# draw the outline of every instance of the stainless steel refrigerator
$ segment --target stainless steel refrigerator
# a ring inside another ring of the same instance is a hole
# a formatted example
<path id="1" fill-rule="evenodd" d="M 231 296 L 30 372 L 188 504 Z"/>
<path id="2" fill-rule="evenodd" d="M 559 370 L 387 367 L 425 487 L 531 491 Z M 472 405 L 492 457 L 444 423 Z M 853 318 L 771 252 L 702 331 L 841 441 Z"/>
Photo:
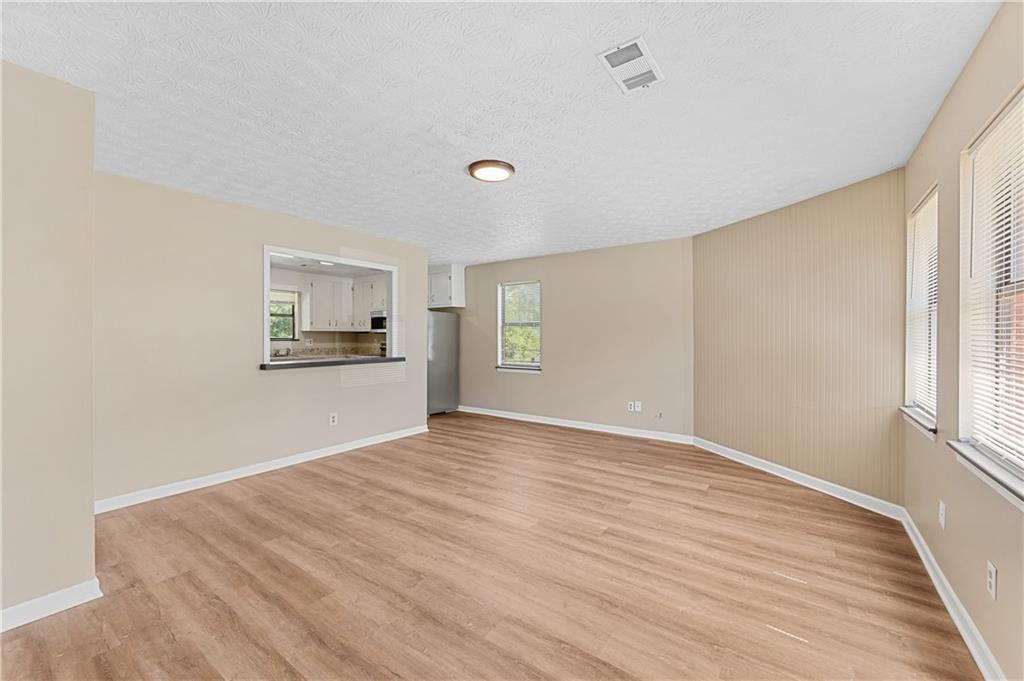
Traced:
<path id="1" fill-rule="evenodd" d="M 456 313 L 428 311 L 428 414 L 432 414 L 457 410 L 459 402 L 459 317 Z"/>

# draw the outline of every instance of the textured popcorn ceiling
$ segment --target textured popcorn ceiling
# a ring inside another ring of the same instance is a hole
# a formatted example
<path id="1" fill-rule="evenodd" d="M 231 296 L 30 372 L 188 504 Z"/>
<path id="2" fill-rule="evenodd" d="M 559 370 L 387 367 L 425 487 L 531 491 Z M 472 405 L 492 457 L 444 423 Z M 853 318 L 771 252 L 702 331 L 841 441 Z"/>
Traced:
<path id="1" fill-rule="evenodd" d="M 428 246 L 432 261 L 474 263 L 697 234 L 903 165 L 999 4 L 140 4 L 3 4 L 3 58 L 97 92 L 96 165 L 102 170 Z M 628 97 L 621 93 L 594 55 L 643 33 L 667 80 Z M 470 179 L 463 170 L 471 160 L 494 157 L 511 161 L 520 171 L 510 182 L 490 186 Z"/>

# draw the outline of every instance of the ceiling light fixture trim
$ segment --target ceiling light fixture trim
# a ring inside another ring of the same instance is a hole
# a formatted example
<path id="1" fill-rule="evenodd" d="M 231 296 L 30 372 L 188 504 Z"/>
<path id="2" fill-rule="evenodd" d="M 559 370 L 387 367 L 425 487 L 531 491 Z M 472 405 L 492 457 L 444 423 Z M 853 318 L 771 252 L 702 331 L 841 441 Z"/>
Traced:
<path id="1" fill-rule="evenodd" d="M 468 172 L 473 178 L 483 182 L 491 183 L 504 181 L 512 177 L 515 172 L 515 167 L 511 164 L 504 161 L 493 159 L 483 159 L 471 163 L 467 168 Z"/>

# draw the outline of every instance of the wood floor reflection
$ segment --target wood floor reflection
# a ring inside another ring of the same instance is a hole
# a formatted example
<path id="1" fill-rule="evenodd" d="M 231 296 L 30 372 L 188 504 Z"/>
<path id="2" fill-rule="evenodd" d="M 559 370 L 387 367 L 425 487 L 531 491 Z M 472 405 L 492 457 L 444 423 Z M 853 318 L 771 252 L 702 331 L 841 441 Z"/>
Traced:
<path id="1" fill-rule="evenodd" d="M 433 418 L 424 434 L 97 516 L 97 572 L 105 597 L 3 634 L 3 679 L 504 679 L 981 679 L 900 523 L 692 447 L 457 413 Z"/>

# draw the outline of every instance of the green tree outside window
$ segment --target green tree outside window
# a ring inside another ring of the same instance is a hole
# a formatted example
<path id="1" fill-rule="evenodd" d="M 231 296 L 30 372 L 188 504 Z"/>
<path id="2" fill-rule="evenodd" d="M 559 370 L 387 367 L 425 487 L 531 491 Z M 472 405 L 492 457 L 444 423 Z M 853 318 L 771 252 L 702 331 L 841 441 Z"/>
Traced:
<path id="1" fill-rule="evenodd" d="M 270 339 L 275 340 L 296 340 L 296 304 L 294 292 L 280 291 L 272 291 L 269 313 L 270 321 Z"/>
<path id="2" fill-rule="evenodd" d="M 500 285 L 500 315 L 501 355 L 498 363 L 503 366 L 539 368 L 541 359 L 541 285 L 539 281 L 505 284 Z"/>

